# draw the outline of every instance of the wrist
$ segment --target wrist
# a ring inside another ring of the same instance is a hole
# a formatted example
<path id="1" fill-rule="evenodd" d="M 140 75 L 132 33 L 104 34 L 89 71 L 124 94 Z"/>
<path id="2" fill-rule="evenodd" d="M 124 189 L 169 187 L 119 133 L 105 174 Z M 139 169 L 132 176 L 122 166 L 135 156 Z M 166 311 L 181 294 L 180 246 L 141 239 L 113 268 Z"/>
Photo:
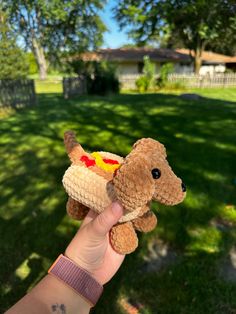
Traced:
<path id="1" fill-rule="evenodd" d="M 80 267 L 86 271 L 102 286 L 104 285 L 104 283 L 97 272 L 97 266 L 94 270 L 93 267 L 92 268 L 91 264 L 85 263 L 87 262 L 82 260 L 76 255 L 78 254 L 75 254 L 67 248 L 64 254 L 64 256 L 68 257 L 71 260 L 79 267 Z"/>
<path id="2" fill-rule="evenodd" d="M 77 265 L 75 262 L 66 256 L 61 254 L 56 260 L 53 264 L 48 271 L 49 274 L 55 277 L 65 285 L 71 289 L 78 294 L 89 303 L 92 308 L 96 303 L 100 297 L 103 291 L 103 286 L 86 270 Z"/>

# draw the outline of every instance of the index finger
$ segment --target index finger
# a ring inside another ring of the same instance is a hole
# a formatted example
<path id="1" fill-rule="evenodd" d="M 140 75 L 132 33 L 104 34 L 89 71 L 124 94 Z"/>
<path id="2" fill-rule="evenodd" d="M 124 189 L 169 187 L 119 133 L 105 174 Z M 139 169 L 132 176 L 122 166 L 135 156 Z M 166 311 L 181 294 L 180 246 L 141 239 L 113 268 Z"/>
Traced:
<path id="1" fill-rule="evenodd" d="M 93 220 L 93 219 L 97 217 L 98 215 L 94 210 L 90 209 L 88 213 L 85 217 L 81 225 L 81 227 L 83 227 Z"/>

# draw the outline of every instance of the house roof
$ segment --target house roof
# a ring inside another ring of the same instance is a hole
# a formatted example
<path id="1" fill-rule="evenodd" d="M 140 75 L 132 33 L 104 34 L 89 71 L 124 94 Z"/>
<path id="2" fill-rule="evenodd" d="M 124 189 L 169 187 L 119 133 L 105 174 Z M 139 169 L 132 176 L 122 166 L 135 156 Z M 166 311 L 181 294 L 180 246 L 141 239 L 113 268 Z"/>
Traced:
<path id="1" fill-rule="evenodd" d="M 204 51 L 202 54 L 202 61 L 206 63 L 235 63 L 236 61 L 236 56 L 232 57 L 225 55 L 220 54 L 209 51 Z M 190 50 L 186 49 L 176 49 L 177 52 L 184 54 L 188 54 L 188 56 L 190 52 L 192 53 L 190 54 L 194 56 L 194 51 L 190 51 Z"/>
<path id="2" fill-rule="evenodd" d="M 141 48 L 119 48 L 117 49 L 99 49 L 96 53 L 92 52 L 87 52 L 82 55 L 82 59 L 85 61 L 92 61 L 97 60 L 95 61 L 104 60 L 115 61 L 120 62 L 118 61 L 131 62 L 142 62 L 144 56 L 149 56 L 152 61 L 161 62 L 166 62 L 170 61 L 173 62 L 177 61 L 185 63 L 189 63 L 191 60 L 189 55 L 178 52 L 174 50 L 169 49 Z"/>
<path id="3" fill-rule="evenodd" d="M 84 61 L 97 61 L 104 60 L 120 62 L 142 62 L 144 56 L 150 56 L 151 61 L 162 62 L 180 62 L 188 64 L 192 61 L 191 59 L 191 55 L 194 56 L 194 52 L 192 50 L 190 55 L 189 49 L 176 49 L 176 50 L 160 48 L 151 48 L 144 47 L 140 48 L 135 48 L 101 49 L 95 52 L 88 52 L 84 53 L 78 57 Z M 236 56 L 232 57 L 212 52 L 206 51 L 202 53 L 202 58 L 203 64 L 216 63 L 236 63 Z"/>

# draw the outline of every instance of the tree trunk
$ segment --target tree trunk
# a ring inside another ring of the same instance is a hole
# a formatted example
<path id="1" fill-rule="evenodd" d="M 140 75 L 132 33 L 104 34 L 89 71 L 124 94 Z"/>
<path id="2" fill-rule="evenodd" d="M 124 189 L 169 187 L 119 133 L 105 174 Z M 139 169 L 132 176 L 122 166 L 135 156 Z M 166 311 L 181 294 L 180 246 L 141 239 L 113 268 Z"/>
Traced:
<path id="1" fill-rule="evenodd" d="M 195 74 L 199 74 L 202 63 L 201 57 L 202 51 L 200 48 L 197 48 L 195 52 L 194 61 L 194 68 Z"/>
<path id="2" fill-rule="evenodd" d="M 37 40 L 33 38 L 32 41 L 32 48 L 39 70 L 40 78 L 41 80 L 45 80 L 47 77 L 47 71 L 48 67 L 44 52 L 42 46 L 41 48 L 37 41 Z"/>

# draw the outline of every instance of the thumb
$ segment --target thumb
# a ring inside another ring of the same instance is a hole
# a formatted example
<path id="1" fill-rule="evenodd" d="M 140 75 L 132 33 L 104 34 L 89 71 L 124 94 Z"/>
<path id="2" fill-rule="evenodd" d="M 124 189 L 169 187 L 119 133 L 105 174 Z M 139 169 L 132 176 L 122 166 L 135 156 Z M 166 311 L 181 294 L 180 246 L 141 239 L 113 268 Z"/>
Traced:
<path id="1" fill-rule="evenodd" d="M 93 230 L 96 236 L 105 236 L 109 231 L 112 227 L 112 226 L 116 224 L 123 214 L 123 209 L 121 205 L 117 202 L 114 202 L 108 207 L 91 222 L 91 227 Z"/>

